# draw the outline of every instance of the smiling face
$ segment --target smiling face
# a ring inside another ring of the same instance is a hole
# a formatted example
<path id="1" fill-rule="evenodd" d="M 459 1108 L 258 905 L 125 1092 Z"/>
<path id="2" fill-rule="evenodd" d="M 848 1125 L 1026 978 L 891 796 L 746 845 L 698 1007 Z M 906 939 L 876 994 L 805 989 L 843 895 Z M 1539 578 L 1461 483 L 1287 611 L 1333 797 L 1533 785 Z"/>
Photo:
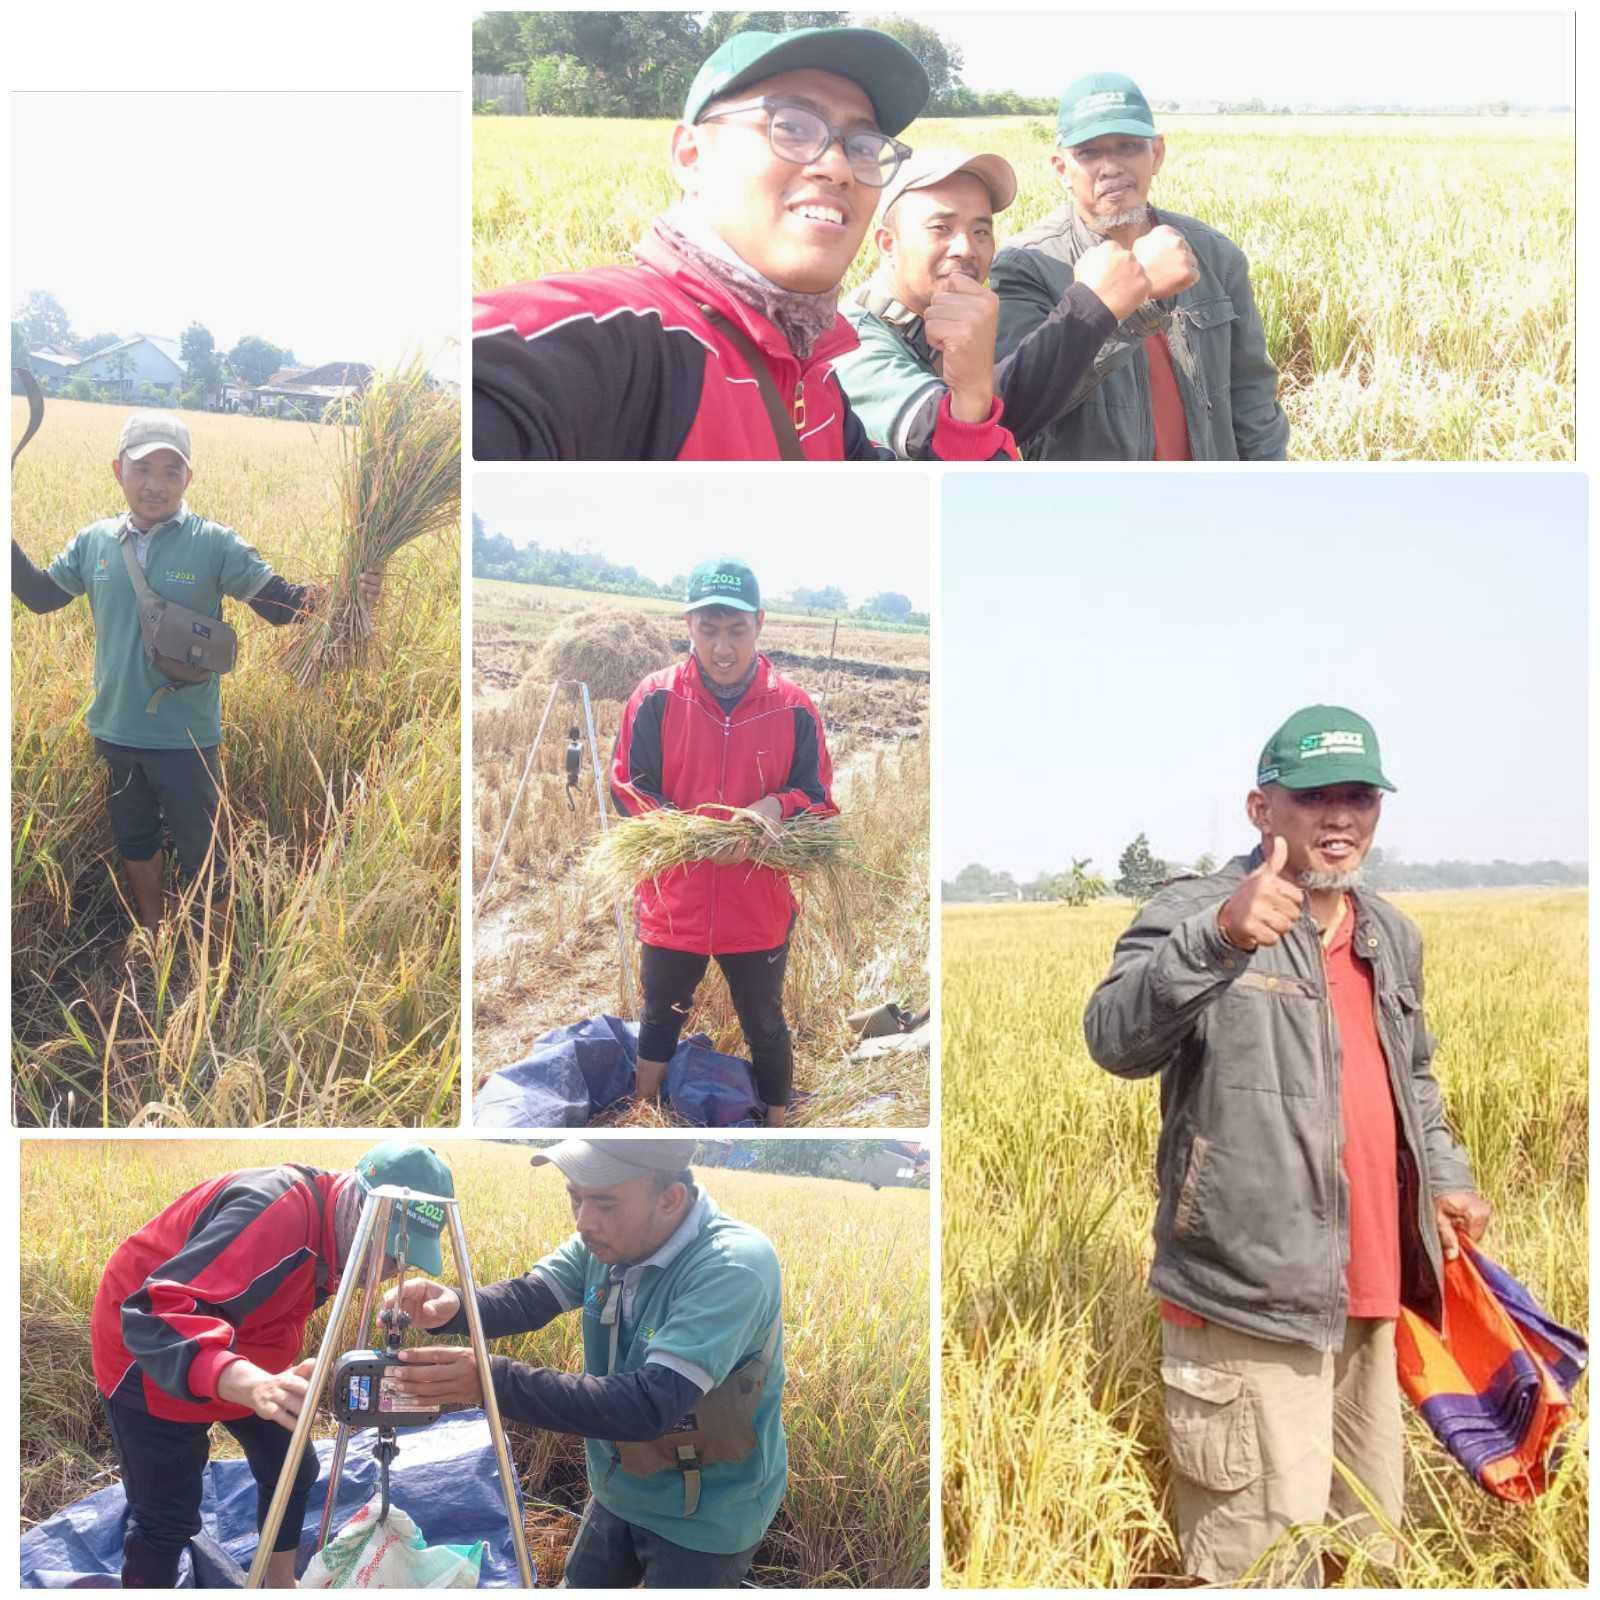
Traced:
<path id="1" fill-rule="evenodd" d="M 1146 205 L 1153 178 L 1164 161 L 1164 140 L 1160 137 L 1149 139 L 1126 134 L 1107 134 L 1069 148 L 1057 149 L 1051 164 L 1066 182 L 1080 219 L 1094 231 L 1108 231 L 1127 225 L 1130 217 L 1136 218 Z"/>
<path id="2" fill-rule="evenodd" d="M 775 155 L 768 140 L 768 113 L 757 109 L 713 123 L 677 126 L 672 137 L 672 164 L 687 198 L 707 223 L 746 263 L 786 290 L 821 294 L 837 288 L 863 241 L 881 192 L 856 180 L 837 139 L 811 162 L 796 164 Z M 840 130 L 877 127 L 871 101 L 859 85 L 833 74 L 809 68 L 779 74 L 738 90 L 723 103 L 737 104 L 763 97 L 780 97 L 807 105 Z"/>
<path id="3" fill-rule="evenodd" d="M 1247 804 L 1249 819 L 1262 833 L 1264 840 L 1275 834 L 1284 838 L 1288 850 L 1284 876 L 1302 884 L 1309 873 L 1313 880 L 1307 887 L 1324 886 L 1321 880 L 1344 878 L 1358 870 L 1370 849 L 1381 810 L 1381 791 L 1369 784 L 1347 783 L 1307 789 L 1289 789 L 1274 783 L 1251 791 Z"/>
<path id="4" fill-rule="evenodd" d="M 984 182 L 969 173 L 956 173 L 937 184 L 907 190 L 897 199 L 876 234 L 876 242 L 892 274 L 896 299 L 919 315 L 926 311 L 935 291 L 951 276 L 963 275 L 980 284 L 985 281 L 995 253 L 993 203 Z"/>
<path id="5" fill-rule="evenodd" d="M 692 649 L 701 669 L 710 680 L 719 685 L 734 685 L 742 680 L 754 660 L 765 612 L 749 612 L 718 605 L 702 607 L 685 613 Z"/>
<path id="6" fill-rule="evenodd" d="M 122 455 L 113 462 L 113 473 L 122 489 L 134 526 L 142 532 L 177 513 L 182 503 L 184 493 L 193 475 L 177 452 L 169 449 L 159 449 L 134 460 Z"/>
<path id="7" fill-rule="evenodd" d="M 608 1265 L 626 1265 L 647 1258 L 663 1245 L 683 1220 L 688 1201 L 688 1191 L 681 1182 L 658 1188 L 655 1179 L 646 1175 L 608 1188 L 587 1188 L 568 1182 L 567 1193 L 576 1229 L 583 1244 L 596 1259 Z"/>

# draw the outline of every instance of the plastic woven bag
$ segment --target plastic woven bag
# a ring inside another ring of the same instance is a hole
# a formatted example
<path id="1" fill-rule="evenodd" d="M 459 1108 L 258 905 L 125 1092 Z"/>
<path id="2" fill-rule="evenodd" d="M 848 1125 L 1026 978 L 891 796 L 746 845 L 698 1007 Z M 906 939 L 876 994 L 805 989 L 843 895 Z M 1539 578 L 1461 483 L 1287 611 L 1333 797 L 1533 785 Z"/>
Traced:
<path id="1" fill-rule="evenodd" d="M 477 1588 L 484 1545 L 481 1541 L 469 1546 L 427 1546 L 419 1529 L 406 1513 L 391 1505 L 387 1522 L 379 1521 L 380 1497 L 375 1495 L 351 1517 L 322 1551 L 315 1555 L 299 1582 L 300 1588 L 413 1589 Z"/>

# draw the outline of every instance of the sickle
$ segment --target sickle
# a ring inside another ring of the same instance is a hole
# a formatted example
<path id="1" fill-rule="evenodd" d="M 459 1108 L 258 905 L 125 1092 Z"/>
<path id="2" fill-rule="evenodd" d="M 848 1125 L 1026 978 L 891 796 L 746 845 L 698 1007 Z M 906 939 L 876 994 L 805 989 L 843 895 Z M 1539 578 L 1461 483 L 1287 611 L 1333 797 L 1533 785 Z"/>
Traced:
<path id="1" fill-rule="evenodd" d="M 21 383 L 29 403 L 29 422 L 21 440 L 12 452 L 11 463 L 13 467 L 23 450 L 40 427 L 44 412 L 44 397 L 37 380 L 30 370 L 23 368 L 13 368 L 14 375 Z"/>

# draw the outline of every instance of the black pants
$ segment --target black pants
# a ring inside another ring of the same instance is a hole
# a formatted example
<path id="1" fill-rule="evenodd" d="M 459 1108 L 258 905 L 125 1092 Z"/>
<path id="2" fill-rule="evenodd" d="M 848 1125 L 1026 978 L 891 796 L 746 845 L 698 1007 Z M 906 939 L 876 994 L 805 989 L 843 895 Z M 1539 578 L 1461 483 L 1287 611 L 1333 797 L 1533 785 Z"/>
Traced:
<path id="1" fill-rule="evenodd" d="M 715 958 L 727 981 L 732 1001 L 751 1055 L 757 1093 L 766 1106 L 787 1107 L 792 1093 L 793 1057 L 790 1032 L 783 1013 L 782 993 L 788 950 L 788 941 L 774 950 L 720 955 Z M 641 944 L 641 977 L 644 999 L 638 1050 L 642 1059 L 665 1062 L 673 1055 L 695 992 L 711 957 Z"/>
<path id="2" fill-rule="evenodd" d="M 193 878 L 202 870 L 210 846 L 220 802 L 220 756 L 218 747 L 149 750 L 117 745 L 96 739 L 96 749 L 108 764 L 107 806 L 118 851 L 128 861 L 149 861 L 161 851 L 164 827 L 172 835 L 182 878 Z M 215 859 L 219 877 L 223 863 L 220 839 Z"/>
<path id="3" fill-rule="evenodd" d="M 186 1544 L 202 1527 L 200 1512 L 205 1471 L 209 1457 L 209 1424 L 171 1421 L 131 1408 L 103 1401 L 118 1457 L 128 1509 L 122 1578 L 123 1588 L 173 1588 L 177 1585 L 180 1557 Z M 290 1444 L 291 1432 L 275 1422 L 254 1416 L 222 1423 L 241 1445 L 257 1485 L 257 1528 L 263 1525 Z M 315 1453 L 308 1443 L 275 1544 L 275 1552 L 298 1548 L 310 1492 L 319 1473 Z"/>

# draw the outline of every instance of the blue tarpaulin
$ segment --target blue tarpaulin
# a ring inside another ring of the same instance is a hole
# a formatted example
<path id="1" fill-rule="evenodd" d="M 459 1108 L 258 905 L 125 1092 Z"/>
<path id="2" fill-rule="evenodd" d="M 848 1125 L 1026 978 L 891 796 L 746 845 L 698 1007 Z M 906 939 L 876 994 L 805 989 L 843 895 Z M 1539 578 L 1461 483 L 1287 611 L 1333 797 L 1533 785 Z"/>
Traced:
<path id="1" fill-rule="evenodd" d="M 479 1587 L 518 1587 L 520 1582 L 486 1421 L 480 1410 L 452 1414 L 427 1427 L 403 1432 L 391 1477 L 392 1502 L 410 1513 L 430 1543 L 468 1544 L 485 1541 Z M 23 1535 L 21 1542 L 21 1575 L 24 1588 L 119 1587 L 126 1506 L 120 1482 L 74 1503 Z M 201 1509 L 203 1533 L 189 1548 L 180 1576 L 181 1587 L 241 1588 L 257 1543 L 255 1482 L 245 1461 L 213 1459 L 207 1468 Z M 370 1451 L 377 1432 L 364 1429 L 351 1436 L 332 1524 L 333 1532 L 377 1491 L 377 1467 Z M 296 1568 L 303 1571 L 315 1547 L 333 1445 L 331 1440 L 316 1443 L 320 1473 L 309 1499 Z"/>
<path id="2" fill-rule="evenodd" d="M 638 1024 L 607 1015 L 555 1029 L 538 1039 L 529 1058 L 491 1075 L 473 1095 L 472 1123 L 479 1127 L 561 1128 L 583 1126 L 633 1090 L 637 1052 Z M 681 1040 L 668 1066 L 664 1092 L 674 1112 L 697 1126 L 727 1127 L 752 1125 L 763 1115 L 749 1062 L 713 1050 L 708 1035 L 696 1034 Z"/>

